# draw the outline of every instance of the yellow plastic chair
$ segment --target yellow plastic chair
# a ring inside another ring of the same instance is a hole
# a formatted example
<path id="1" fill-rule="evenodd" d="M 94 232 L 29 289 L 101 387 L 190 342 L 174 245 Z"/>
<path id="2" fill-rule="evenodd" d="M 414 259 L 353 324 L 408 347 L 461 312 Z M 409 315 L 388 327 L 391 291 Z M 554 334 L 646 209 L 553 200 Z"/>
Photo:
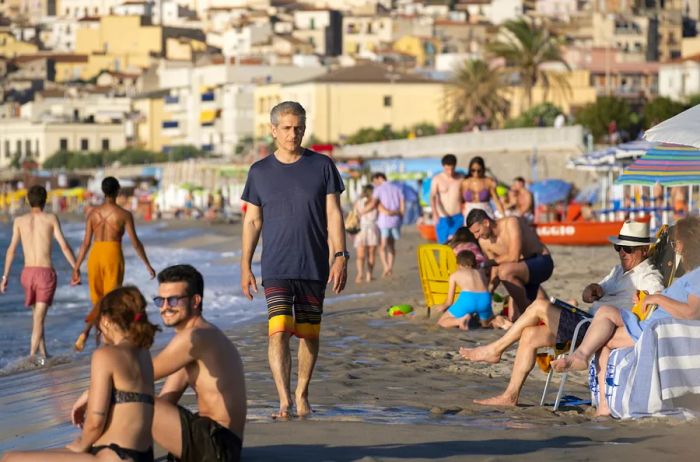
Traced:
<path id="1" fill-rule="evenodd" d="M 456 269 L 456 258 L 452 248 L 446 245 L 438 244 L 421 244 L 417 250 L 418 264 L 420 280 L 429 314 L 431 306 L 445 303 L 449 287 L 449 277 Z M 459 293 L 459 287 L 456 287 L 455 294 L 455 298 Z"/>

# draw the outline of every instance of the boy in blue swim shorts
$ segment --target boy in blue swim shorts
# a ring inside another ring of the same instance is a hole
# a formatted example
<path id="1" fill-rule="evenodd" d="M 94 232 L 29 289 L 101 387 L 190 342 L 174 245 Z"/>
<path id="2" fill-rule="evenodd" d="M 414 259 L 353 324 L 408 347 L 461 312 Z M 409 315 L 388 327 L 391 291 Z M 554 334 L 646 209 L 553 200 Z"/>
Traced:
<path id="1" fill-rule="evenodd" d="M 473 315 L 478 315 L 482 327 L 488 327 L 493 318 L 492 303 L 492 297 L 487 288 L 488 283 L 485 271 L 476 268 L 476 257 L 471 251 L 463 250 L 457 254 L 457 270 L 450 277 L 447 298 L 445 303 L 434 307 L 437 311 L 444 312 L 438 321 L 438 325 L 447 328 L 457 327 L 463 330 L 468 330 L 468 325 Z M 455 302 L 455 293 L 458 286 L 461 291 Z"/>

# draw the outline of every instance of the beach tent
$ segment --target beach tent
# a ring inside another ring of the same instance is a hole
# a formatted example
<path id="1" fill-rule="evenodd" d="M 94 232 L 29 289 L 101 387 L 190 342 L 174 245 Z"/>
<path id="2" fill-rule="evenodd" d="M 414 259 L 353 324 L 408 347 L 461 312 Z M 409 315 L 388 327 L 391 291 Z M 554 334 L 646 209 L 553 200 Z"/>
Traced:
<path id="1" fill-rule="evenodd" d="M 652 186 L 657 182 L 664 186 L 686 186 L 700 184 L 700 150 L 689 147 L 674 145 L 659 145 L 649 151 L 626 168 L 616 182 L 620 184 L 631 184 Z"/>
<path id="2" fill-rule="evenodd" d="M 530 185 L 529 189 L 533 193 L 535 202 L 538 205 L 547 205 L 562 201 L 567 201 L 572 187 L 570 183 L 559 179 L 548 179 L 542 181 L 536 182 Z"/>

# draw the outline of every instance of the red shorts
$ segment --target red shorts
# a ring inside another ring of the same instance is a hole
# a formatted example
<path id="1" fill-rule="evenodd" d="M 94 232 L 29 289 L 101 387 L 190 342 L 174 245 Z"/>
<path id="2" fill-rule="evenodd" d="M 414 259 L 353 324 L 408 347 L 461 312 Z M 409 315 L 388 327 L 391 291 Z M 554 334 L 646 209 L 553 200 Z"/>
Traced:
<path id="1" fill-rule="evenodd" d="M 53 268 L 41 267 L 25 267 L 21 274 L 21 284 L 25 292 L 25 306 L 29 307 L 37 303 L 44 303 L 48 305 L 52 304 L 57 284 L 57 277 Z"/>

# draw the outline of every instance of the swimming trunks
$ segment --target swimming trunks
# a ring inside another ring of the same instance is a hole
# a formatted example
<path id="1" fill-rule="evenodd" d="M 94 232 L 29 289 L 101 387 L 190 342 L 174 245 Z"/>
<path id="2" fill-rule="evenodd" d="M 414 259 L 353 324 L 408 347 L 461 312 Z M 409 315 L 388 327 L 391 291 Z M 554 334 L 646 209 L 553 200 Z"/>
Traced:
<path id="1" fill-rule="evenodd" d="M 96 455 L 101 451 L 105 449 L 112 450 L 122 460 L 131 459 L 135 462 L 154 462 L 154 455 L 152 447 L 143 452 L 128 448 L 124 448 L 114 443 L 107 445 L 91 446 L 88 451 L 91 455 Z"/>
<path id="2" fill-rule="evenodd" d="M 140 403 L 154 405 L 154 399 L 153 395 L 137 392 L 122 391 L 117 389 L 112 389 L 111 404 L 134 403 Z"/>
<path id="3" fill-rule="evenodd" d="M 25 267 L 21 274 L 21 284 L 25 292 L 25 306 L 28 307 L 35 305 L 37 303 L 44 303 L 50 306 L 52 304 L 57 284 L 57 277 L 54 269 L 49 267 Z"/>
<path id="4" fill-rule="evenodd" d="M 172 454 L 168 454 L 168 461 L 197 462 L 239 462 L 242 445 L 240 437 L 210 418 L 195 414 L 182 407 L 178 406 L 180 416 L 182 445 L 181 458 L 177 459 Z"/>
<path id="5" fill-rule="evenodd" d="M 528 299 L 531 302 L 535 300 L 537 296 L 538 290 L 541 284 L 550 278 L 553 272 L 554 266 L 553 260 L 549 254 L 538 254 L 525 259 L 524 261 L 528 268 L 529 274 L 529 279 L 528 283 L 524 285 Z"/>
<path id="6" fill-rule="evenodd" d="M 320 335 L 320 328 L 326 284 L 320 281 L 304 280 L 272 280 L 263 280 L 263 285 L 267 304 L 269 325 L 268 330 L 269 336 L 281 332 L 288 332 L 300 338 L 311 339 L 317 339 Z"/>
<path id="7" fill-rule="evenodd" d="M 459 295 L 457 299 L 447 311 L 455 318 L 461 318 L 468 314 L 477 314 L 482 322 L 493 317 L 492 303 L 492 296 L 490 292 L 476 292 L 462 291 Z"/>
<path id="8" fill-rule="evenodd" d="M 584 319 L 583 317 L 565 309 L 561 309 L 559 323 L 557 328 L 556 343 L 557 348 L 564 349 L 567 343 L 572 341 L 575 329 L 579 322 Z M 586 323 L 580 327 L 577 337 L 576 346 L 580 344 L 587 331 L 590 326 L 590 323 Z"/>
<path id="9" fill-rule="evenodd" d="M 96 305 L 103 296 L 122 285 L 124 274 L 124 258 L 122 252 L 120 241 L 99 241 L 93 243 L 87 263 L 88 280 L 92 305 Z M 97 314 L 93 308 L 85 322 L 92 322 L 95 318 Z"/>
<path id="10" fill-rule="evenodd" d="M 458 228 L 463 227 L 464 217 L 461 213 L 452 216 L 440 217 L 436 225 L 435 226 L 438 243 L 444 244 L 454 235 Z"/>

